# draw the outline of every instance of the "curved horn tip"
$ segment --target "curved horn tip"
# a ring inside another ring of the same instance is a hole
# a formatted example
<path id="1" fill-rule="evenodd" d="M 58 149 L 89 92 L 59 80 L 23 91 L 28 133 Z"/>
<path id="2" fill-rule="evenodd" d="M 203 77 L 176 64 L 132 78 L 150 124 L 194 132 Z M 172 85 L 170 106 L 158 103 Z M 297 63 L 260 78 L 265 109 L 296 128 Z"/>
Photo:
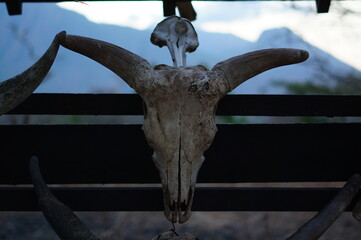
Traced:
<path id="1" fill-rule="evenodd" d="M 360 197 L 357 202 L 355 207 L 354 208 L 352 212 L 353 217 L 357 220 L 361 222 L 361 197 Z"/>
<path id="2" fill-rule="evenodd" d="M 299 56 L 301 61 L 304 61 L 308 59 L 309 57 L 309 52 L 305 50 L 299 50 L 299 55 L 301 56 Z"/>
<path id="3" fill-rule="evenodd" d="M 358 200 L 357 200 L 355 205 L 352 211 L 352 214 L 354 218 L 361 222 L 361 198 L 360 196 Z M 355 174 L 354 173 L 353 178 L 361 179 L 361 176 L 359 174 Z M 361 189 L 359 190 L 360 192 L 361 190 Z M 360 186 L 355 186 L 358 187 Z M 361 181 L 360 179 L 359 181 Z"/>
<path id="4" fill-rule="evenodd" d="M 39 169 L 39 161 L 37 157 L 36 156 L 32 156 L 30 160 L 30 164 L 29 165 L 30 169 Z"/>
<path id="5" fill-rule="evenodd" d="M 60 44 L 64 42 L 65 42 L 66 36 L 67 35 L 66 31 L 62 31 L 58 33 L 55 38 L 57 39 L 57 40 Z"/>
<path id="6" fill-rule="evenodd" d="M 283 48 L 279 49 L 284 53 L 287 59 L 291 61 L 291 64 L 300 63 L 306 61 L 309 57 L 309 52 L 305 50 L 299 49 L 289 48 L 281 49 Z"/>

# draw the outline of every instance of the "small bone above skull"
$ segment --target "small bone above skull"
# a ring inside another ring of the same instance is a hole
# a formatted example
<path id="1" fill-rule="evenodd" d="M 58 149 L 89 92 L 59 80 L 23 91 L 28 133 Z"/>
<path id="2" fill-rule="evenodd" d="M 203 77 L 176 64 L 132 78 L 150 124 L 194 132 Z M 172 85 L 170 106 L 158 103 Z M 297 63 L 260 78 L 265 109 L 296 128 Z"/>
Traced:
<path id="1" fill-rule="evenodd" d="M 194 28 L 190 22 L 186 19 L 175 16 L 172 16 L 167 18 L 158 24 L 154 30 L 151 35 L 151 42 L 155 45 L 160 47 L 167 46 L 169 50 L 175 67 L 186 66 L 186 52 L 192 52 L 196 50 L 199 44 L 197 34 Z"/>

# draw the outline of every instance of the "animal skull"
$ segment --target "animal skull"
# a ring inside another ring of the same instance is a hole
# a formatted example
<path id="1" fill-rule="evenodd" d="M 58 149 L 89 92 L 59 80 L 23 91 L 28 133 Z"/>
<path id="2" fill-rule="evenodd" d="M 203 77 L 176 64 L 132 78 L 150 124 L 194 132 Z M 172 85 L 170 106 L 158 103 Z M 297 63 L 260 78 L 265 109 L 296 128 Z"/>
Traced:
<path id="1" fill-rule="evenodd" d="M 174 67 L 159 65 L 154 68 L 144 59 L 124 49 L 106 42 L 78 36 L 68 35 L 64 32 L 58 34 L 45 54 L 30 68 L 21 74 L 0 84 L 0 114 L 6 113 L 27 98 L 41 82 L 49 70 L 55 58 L 60 45 L 93 59 L 116 73 L 138 92 L 145 102 L 145 121 L 143 129 L 149 143 L 154 150 L 153 160 L 160 173 L 164 195 L 165 216 L 172 222 L 186 222 L 190 215 L 197 173 L 204 160 L 203 153 L 210 145 L 217 130 L 214 119 L 217 102 L 227 93 L 248 79 L 264 71 L 280 66 L 302 62 L 309 57 L 306 51 L 294 49 L 271 49 L 257 51 L 234 57 L 217 64 L 210 70 L 202 66 L 185 67 L 185 51 L 190 51 L 198 45 L 193 27 L 188 22 L 178 18 L 171 17 L 158 25 L 152 38 L 154 43 L 168 46 L 174 61 Z M 55 198 L 49 190 L 40 173 L 37 159 L 33 157 L 30 163 L 30 172 L 41 210 L 61 239 L 77 239 L 81 240 L 98 239 L 68 207 Z M 329 205 L 292 235 L 289 240 L 305 240 L 318 239 L 344 210 L 356 195 L 361 185 L 361 176 L 354 175 Z M 189 234 L 177 236 L 171 231 L 156 237 L 160 239 L 196 239 Z M 360 220 L 361 200 L 360 198 L 353 211 L 354 216 Z"/>
<path id="2" fill-rule="evenodd" d="M 198 45 L 197 35 L 189 21 L 176 17 L 170 17 L 157 25 L 152 35 L 152 42 L 160 46 L 167 46 L 171 53 L 175 66 L 159 65 L 154 68 L 144 59 L 122 48 L 106 42 L 79 36 L 69 35 L 64 32 L 58 34 L 46 53 L 29 69 L 23 73 L 0 84 L 0 114 L 9 111 L 31 94 L 44 78 L 54 61 L 59 45 L 88 57 L 98 62 L 114 72 L 136 90 L 144 101 L 145 106 L 143 130 L 150 146 L 154 149 L 153 160 L 159 171 L 163 188 L 164 210 L 165 215 L 168 220 L 182 223 L 188 220 L 190 216 L 197 174 L 204 160 L 203 154 L 208 148 L 212 142 L 217 130 L 215 122 L 215 111 L 218 101 L 226 94 L 248 79 L 267 70 L 284 65 L 299 63 L 306 60 L 309 56 L 306 51 L 295 49 L 269 49 L 252 52 L 231 58 L 217 64 L 210 70 L 201 65 L 185 67 L 185 52 L 194 51 Z"/>

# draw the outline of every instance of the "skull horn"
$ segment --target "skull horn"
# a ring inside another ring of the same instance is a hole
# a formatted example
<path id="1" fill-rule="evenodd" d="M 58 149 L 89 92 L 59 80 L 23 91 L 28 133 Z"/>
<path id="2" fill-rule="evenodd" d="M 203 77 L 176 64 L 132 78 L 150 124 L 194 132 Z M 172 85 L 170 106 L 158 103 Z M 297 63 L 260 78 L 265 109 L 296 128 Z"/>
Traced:
<path id="1" fill-rule="evenodd" d="M 293 49 L 279 48 L 281 49 L 269 49 L 256 51 L 237 56 L 221 62 L 215 65 L 212 69 L 213 73 L 218 75 L 219 74 L 223 75 L 228 82 L 229 86 L 229 92 L 245 81 L 267 70 L 278 67 L 302 62 L 308 59 L 309 53 L 303 50 Z"/>
<path id="2" fill-rule="evenodd" d="M 12 78 L 0 83 L 0 115 L 5 113 L 16 107 L 16 106 L 22 102 L 33 93 L 43 80 L 49 71 L 54 61 L 58 51 L 59 47 L 59 40 L 63 35 L 65 33 L 59 33 L 54 39 L 52 43 L 48 49 L 40 59 L 33 65 L 22 73 Z"/>
<path id="3" fill-rule="evenodd" d="M 41 174 L 37 157 L 32 157 L 30 161 L 30 171 L 35 190 L 38 200 L 39 206 L 47 220 L 57 234 L 61 240 L 99 240 L 84 224 L 72 211 L 72 210 L 61 202 L 52 194 L 47 185 L 44 181 Z"/>
<path id="4" fill-rule="evenodd" d="M 315 240 L 319 239 L 322 235 L 342 213 L 351 202 L 358 192 L 360 188 L 361 184 L 361 176 L 355 173 L 348 181 L 340 191 L 329 204 L 325 206 L 322 210 L 295 232 L 293 235 L 285 240 Z"/>
<path id="5" fill-rule="evenodd" d="M 139 93 L 143 87 L 156 75 L 151 65 L 144 59 L 135 54 L 128 51 L 118 46 L 103 41 L 74 35 L 65 34 L 60 43 L 63 47 L 88 57 L 104 66 L 112 71 L 128 83 L 129 86 L 133 88 Z"/>
<path id="6" fill-rule="evenodd" d="M 361 221 L 361 197 L 360 197 L 357 202 L 354 208 L 352 213 L 355 219 L 358 219 L 356 220 Z"/>

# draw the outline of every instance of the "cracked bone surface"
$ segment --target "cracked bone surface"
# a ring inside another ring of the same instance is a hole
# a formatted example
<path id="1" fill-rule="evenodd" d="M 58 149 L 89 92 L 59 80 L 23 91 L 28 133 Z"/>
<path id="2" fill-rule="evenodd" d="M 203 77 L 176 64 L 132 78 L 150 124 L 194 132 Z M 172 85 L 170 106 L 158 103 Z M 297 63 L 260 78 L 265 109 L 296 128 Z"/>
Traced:
<path id="1" fill-rule="evenodd" d="M 114 72 L 138 92 L 145 104 L 143 130 L 149 145 L 154 149 L 153 160 L 159 172 L 163 189 L 164 213 L 168 220 L 182 223 L 188 220 L 191 214 L 191 210 L 198 171 L 204 160 L 203 154 L 208 148 L 212 142 L 217 130 L 215 122 L 215 111 L 218 101 L 226 94 L 248 79 L 267 70 L 281 66 L 303 62 L 308 58 L 308 53 L 302 50 L 294 49 L 271 49 L 261 50 L 240 55 L 218 63 L 210 70 L 202 66 L 178 67 L 159 65 L 153 68 L 145 59 L 118 46 L 99 40 L 67 34 L 63 32 L 57 35 L 50 49 L 56 49 L 58 44 L 70 50 L 91 58 Z M 35 87 L 25 87 L 31 82 L 35 84 L 40 83 L 46 69 L 37 77 L 32 77 L 40 66 L 35 66 L 19 75 L 21 79 L 14 78 L 0 84 L 0 109 L 4 109 L 1 113 L 8 111 L 18 103 L 24 100 L 24 96 L 29 96 Z M 157 30 L 160 36 L 167 36 L 169 30 L 181 35 L 185 31 L 165 28 L 159 26 Z M 51 50 L 49 59 L 40 63 L 41 69 L 45 66 L 50 67 L 56 50 Z M 163 21 L 172 21 L 175 28 L 179 18 L 171 17 Z M 181 23 L 188 27 L 189 21 Z M 184 48 L 188 49 L 188 41 Z M 158 41 L 168 41 L 164 38 Z"/>
<path id="2" fill-rule="evenodd" d="M 174 66 L 175 67 L 179 67 L 186 66 L 186 52 L 192 52 L 196 50 L 199 44 L 197 34 L 193 26 L 189 20 L 175 16 L 171 16 L 159 23 L 153 31 L 151 35 L 151 42 L 155 45 L 160 47 L 167 46 L 170 52 Z"/>

